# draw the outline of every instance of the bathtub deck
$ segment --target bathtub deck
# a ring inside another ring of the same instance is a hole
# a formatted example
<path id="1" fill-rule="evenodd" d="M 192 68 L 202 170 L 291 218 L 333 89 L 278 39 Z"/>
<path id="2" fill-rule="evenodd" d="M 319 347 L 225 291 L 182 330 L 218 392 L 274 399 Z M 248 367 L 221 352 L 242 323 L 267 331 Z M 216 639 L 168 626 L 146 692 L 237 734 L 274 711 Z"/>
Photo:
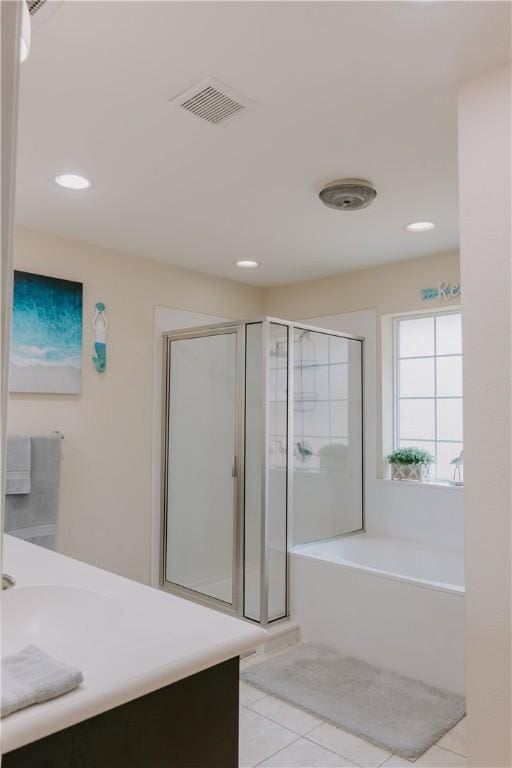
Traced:
<path id="1" fill-rule="evenodd" d="M 464 593 L 464 572 L 463 551 L 446 548 L 437 547 L 418 541 L 402 539 L 377 537 L 366 533 L 358 533 L 353 535 L 296 546 L 292 550 L 294 554 L 313 558 L 367 571 L 383 576 L 411 583 L 452 592 Z"/>

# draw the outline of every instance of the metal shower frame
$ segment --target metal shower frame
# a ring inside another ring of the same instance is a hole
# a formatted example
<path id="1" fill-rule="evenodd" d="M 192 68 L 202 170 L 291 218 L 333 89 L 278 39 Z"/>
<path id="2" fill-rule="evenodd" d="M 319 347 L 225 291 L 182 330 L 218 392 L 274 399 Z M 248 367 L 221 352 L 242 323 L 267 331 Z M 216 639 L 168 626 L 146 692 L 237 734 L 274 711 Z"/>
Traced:
<path id="1" fill-rule="evenodd" d="M 162 589 L 264 626 L 285 620 L 289 617 L 289 554 L 292 544 L 290 518 L 293 508 L 293 424 L 294 400 L 293 385 L 294 359 L 293 330 L 299 329 L 361 342 L 362 507 L 361 531 L 365 531 L 364 456 L 364 337 L 268 316 L 261 316 L 250 320 L 232 321 L 162 333 L 163 351 L 161 473 L 161 521 L 159 582 Z M 236 400 L 234 463 L 234 482 L 233 591 L 231 604 L 166 580 L 166 545 L 167 541 L 169 444 L 170 420 L 170 392 L 171 346 L 173 341 L 217 335 L 226 333 L 236 334 Z M 287 327 L 287 432 L 285 525 L 286 529 L 286 578 L 285 615 L 269 620 L 269 567 L 268 554 L 269 512 L 269 463 L 268 459 L 270 351 L 269 337 L 271 324 Z M 260 567 L 260 621 L 244 616 L 245 576 L 245 458 L 246 332 L 248 325 L 262 325 L 262 397 L 261 516 Z"/>

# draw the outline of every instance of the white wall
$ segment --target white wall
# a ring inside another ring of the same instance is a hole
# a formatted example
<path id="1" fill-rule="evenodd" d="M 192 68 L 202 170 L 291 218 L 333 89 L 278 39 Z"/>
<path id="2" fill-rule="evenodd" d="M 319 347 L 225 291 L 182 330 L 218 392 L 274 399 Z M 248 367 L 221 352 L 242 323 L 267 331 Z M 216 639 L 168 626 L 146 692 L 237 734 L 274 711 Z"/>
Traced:
<path id="1" fill-rule="evenodd" d="M 457 284 L 460 278 L 458 252 L 437 253 L 418 258 L 385 264 L 380 266 L 337 274 L 321 279 L 270 288 L 264 292 L 264 312 L 272 316 L 291 318 L 312 317 L 375 308 L 378 315 L 420 310 L 427 308 L 420 295 L 421 288 L 436 287 L 441 279 Z M 458 302 L 451 300 L 448 305 Z"/>
<path id="2" fill-rule="evenodd" d="M 465 560 L 467 587 L 466 640 L 467 697 L 470 765 L 496 768 L 512 764 L 511 647 L 511 240 L 510 228 L 511 210 L 510 186 L 511 182 L 511 85 L 509 68 L 502 68 L 483 75 L 461 87 L 459 103 L 459 163 L 461 268 L 463 287 L 465 476 L 466 516 Z"/>
<path id="3" fill-rule="evenodd" d="M 118 253 L 51 235 L 18 229 L 15 242 L 15 268 L 80 281 L 84 283 L 84 318 L 82 390 L 80 395 L 10 395 L 8 425 L 10 433 L 47 433 L 57 429 L 64 433 L 58 547 L 64 553 L 145 583 L 150 580 L 152 482 L 153 476 L 154 306 L 169 306 L 216 317 L 243 317 L 261 314 L 261 289 L 174 268 L 159 262 Z M 98 374 L 92 365 L 93 339 L 91 320 L 96 301 L 105 301 L 110 321 L 108 340 L 106 374 Z"/>

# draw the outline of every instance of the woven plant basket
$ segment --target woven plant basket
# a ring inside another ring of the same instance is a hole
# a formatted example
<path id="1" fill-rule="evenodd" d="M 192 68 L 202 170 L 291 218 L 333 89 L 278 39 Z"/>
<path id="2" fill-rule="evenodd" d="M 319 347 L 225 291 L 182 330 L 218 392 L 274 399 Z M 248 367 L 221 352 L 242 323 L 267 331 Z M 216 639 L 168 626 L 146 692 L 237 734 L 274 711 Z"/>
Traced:
<path id="1" fill-rule="evenodd" d="M 393 480 L 403 480 L 419 482 L 423 482 L 429 478 L 429 466 L 422 464 L 405 464 L 401 463 L 399 464 L 391 463 L 391 476 Z"/>

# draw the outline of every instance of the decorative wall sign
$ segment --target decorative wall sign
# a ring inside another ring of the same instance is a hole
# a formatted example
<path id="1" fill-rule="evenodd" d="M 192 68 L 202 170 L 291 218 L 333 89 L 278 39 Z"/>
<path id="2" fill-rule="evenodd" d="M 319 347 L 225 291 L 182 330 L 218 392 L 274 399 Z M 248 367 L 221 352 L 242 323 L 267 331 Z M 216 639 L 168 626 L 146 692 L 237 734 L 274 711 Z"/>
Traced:
<path id="1" fill-rule="evenodd" d="M 108 319 L 105 312 L 107 306 L 102 302 L 98 302 L 95 306 L 96 311 L 92 321 L 92 325 L 95 333 L 95 354 L 92 358 L 96 370 L 100 373 L 105 372 L 107 363 L 106 358 L 106 336 L 108 325 Z"/>
<path id="2" fill-rule="evenodd" d="M 459 284 L 451 284 L 446 281 L 441 281 L 437 288 L 431 288 L 421 289 L 421 297 L 423 301 L 438 300 L 439 302 L 452 300 L 451 299 L 460 297 L 461 293 L 461 288 Z"/>
<path id="3" fill-rule="evenodd" d="M 11 351 L 10 362 L 10 388 L 11 392 L 79 394 L 81 384 L 82 330 L 82 305 L 83 287 L 82 283 L 18 271 L 14 271 L 14 282 Z"/>

